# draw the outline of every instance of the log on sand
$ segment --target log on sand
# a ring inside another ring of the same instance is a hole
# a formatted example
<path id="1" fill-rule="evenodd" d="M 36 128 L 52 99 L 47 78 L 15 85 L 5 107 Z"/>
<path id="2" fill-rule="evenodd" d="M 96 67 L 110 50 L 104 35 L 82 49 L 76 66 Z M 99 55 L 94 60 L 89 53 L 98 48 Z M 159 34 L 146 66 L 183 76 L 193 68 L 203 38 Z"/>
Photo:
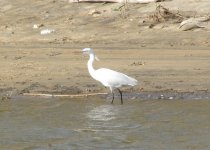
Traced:
<path id="1" fill-rule="evenodd" d="M 158 2 L 162 0 L 69 0 L 70 3 L 77 2 L 105 2 L 120 3 L 143 3 Z"/>
<path id="2" fill-rule="evenodd" d="M 71 97 L 69 98 L 82 97 L 92 96 L 101 95 L 105 95 L 108 93 L 96 93 L 82 94 L 77 94 L 73 95 L 67 94 L 52 94 L 38 93 L 24 93 L 21 95 L 28 96 L 33 96 L 48 97 Z"/>

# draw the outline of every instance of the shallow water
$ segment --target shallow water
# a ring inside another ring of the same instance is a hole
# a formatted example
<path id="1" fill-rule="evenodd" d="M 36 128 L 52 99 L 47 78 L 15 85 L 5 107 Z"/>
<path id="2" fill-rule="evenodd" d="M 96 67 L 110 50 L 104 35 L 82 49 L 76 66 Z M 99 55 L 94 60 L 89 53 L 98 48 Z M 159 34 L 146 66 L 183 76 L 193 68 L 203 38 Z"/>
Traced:
<path id="1" fill-rule="evenodd" d="M 114 106 L 107 100 L 94 98 L 82 99 L 72 100 L 74 99 L 59 99 L 37 98 L 29 98 L 23 97 L 16 99 L 1 101 L 0 108 L 0 149 L 7 149 L 42 150 L 51 150 L 98 149 L 120 149 L 161 150 L 182 150 L 180 149 L 190 150 L 194 149 L 199 150 L 210 150 L 210 100 L 205 100 L 138 100 L 125 101 L 125 105 L 120 105 L 116 99 Z"/>

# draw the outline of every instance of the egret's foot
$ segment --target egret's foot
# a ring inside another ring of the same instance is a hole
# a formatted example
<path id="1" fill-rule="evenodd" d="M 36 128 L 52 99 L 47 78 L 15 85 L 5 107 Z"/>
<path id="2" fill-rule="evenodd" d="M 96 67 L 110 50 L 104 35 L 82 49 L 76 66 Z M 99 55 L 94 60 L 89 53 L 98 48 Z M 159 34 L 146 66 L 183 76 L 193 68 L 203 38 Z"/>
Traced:
<path id="1" fill-rule="evenodd" d="M 123 99 L 121 99 L 121 106 L 123 103 Z"/>
<path id="2" fill-rule="evenodd" d="M 114 101 L 114 93 L 112 93 L 112 97 L 113 95 L 111 103 L 112 105 Z"/>

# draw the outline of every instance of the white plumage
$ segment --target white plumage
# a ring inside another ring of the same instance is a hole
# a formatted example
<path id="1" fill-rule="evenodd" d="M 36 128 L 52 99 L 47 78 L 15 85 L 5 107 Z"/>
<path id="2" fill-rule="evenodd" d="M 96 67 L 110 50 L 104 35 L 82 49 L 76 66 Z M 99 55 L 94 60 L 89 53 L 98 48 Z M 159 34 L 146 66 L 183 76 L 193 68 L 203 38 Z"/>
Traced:
<path id="1" fill-rule="evenodd" d="M 114 93 L 113 93 L 114 89 L 118 89 L 119 92 L 121 96 L 121 104 L 123 104 L 122 93 L 119 88 L 122 86 L 126 85 L 133 86 L 137 85 L 137 80 L 126 75 L 122 73 L 105 68 L 101 68 L 96 70 L 93 68 L 93 65 L 94 59 L 98 60 L 98 59 L 95 55 L 94 51 L 90 48 L 85 48 L 82 50 L 84 54 L 89 54 L 89 58 L 90 57 L 87 64 L 88 68 L 88 70 L 91 76 L 96 80 L 102 83 L 105 87 L 109 87 L 111 91 L 112 95 L 113 94 L 113 98 L 111 103 L 113 104 L 114 98 Z"/>

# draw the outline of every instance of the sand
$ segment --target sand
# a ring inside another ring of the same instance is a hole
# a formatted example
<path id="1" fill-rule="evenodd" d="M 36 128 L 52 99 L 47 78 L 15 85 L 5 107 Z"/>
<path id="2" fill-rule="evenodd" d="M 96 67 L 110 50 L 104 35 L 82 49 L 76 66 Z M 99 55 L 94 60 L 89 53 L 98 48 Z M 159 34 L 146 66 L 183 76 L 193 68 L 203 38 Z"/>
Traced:
<path id="1" fill-rule="evenodd" d="M 60 1 L 47 0 L 43 1 L 10 0 L 6 1 L 0 1 L 1 6 L 0 11 L 1 22 L 0 29 L 0 66 L 1 70 L 0 75 L 0 95 L 4 97 L 14 95 L 19 95 L 23 93 L 32 93 L 36 92 L 43 93 L 74 94 L 101 92 L 110 92 L 99 83 L 93 80 L 88 73 L 86 66 L 88 58 L 82 55 L 81 49 L 85 47 L 92 47 L 101 61 L 93 63 L 95 68 L 105 67 L 122 72 L 137 79 L 140 83 L 132 88 L 123 88 L 124 91 L 137 93 L 163 91 L 196 92 L 203 91 L 208 93 L 210 86 L 210 36 L 209 32 L 210 26 L 207 21 L 204 28 L 198 28 L 187 31 L 181 31 L 178 26 L 185 18 L 207 16 L 209 13 L 210 2 L 193 0 L 184 2 L 181 0 L 173 0 L 164 2 L 145 4 L 128 4 L 124 5 L 116 3 L 70 3 L 66 0 Z M 54 30 L 50 34 L 41 35 L 40 32 L 45 29 Z M 164 10 L 168 10 L 171 13 L 165 13 Z M 32 28 L 35 24 L 38 28 Z"/>

